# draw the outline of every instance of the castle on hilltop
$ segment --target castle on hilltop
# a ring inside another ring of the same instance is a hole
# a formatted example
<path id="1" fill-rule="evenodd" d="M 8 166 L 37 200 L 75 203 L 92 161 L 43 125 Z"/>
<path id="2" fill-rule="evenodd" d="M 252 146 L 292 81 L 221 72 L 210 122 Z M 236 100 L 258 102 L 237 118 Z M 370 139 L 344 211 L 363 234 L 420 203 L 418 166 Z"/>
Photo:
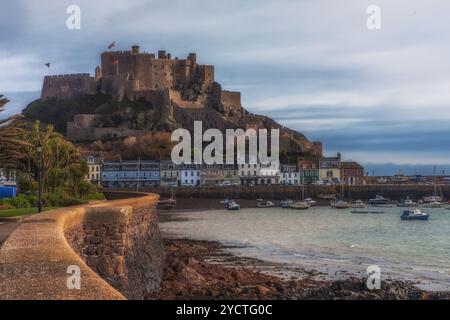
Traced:
<path id="1" fill-rule="evenodd" d="M 72 99 L 86 95 L 104 94 L 112 97 L 113 101 L 137 101 L 136 106 L 143 100 L 146 106 L 145 110 L 129 107 L 113 111 L 113 105 L 99 106 L 80 114 L 75 114 L 72 121 L 67 122 L 66 133 L 68 139 L 75 142 L 89 142 L 144 135 L 150 131 L 162 131 L 169 132 L 181 127 L 193 132 L 193 121 L 202 120 L 204 129 L 215 128 L 223 131 L 229 128 L 259 129 L 280 128 L 280 147 L 291 152 L 301 152 L 319 156 L 322 152 L 321 142 L 311 142 L 301 134 L 282 126 L 268 117 L 249 113 L 242 106 L 240 92 L 226 91 L 215 81 L 214 66 L 198 64 L 196 53 L 189 53 L 185 59 L 173 58 L 171 54 L 161 50 L 157 54 L 141 52 L 139 46 L 133 45 L 130 51 L 109 51 L 101 53 L 101 65 L 96 67 L 94 77 L 86 73 L 50 76 L 44 78 L 41 101 L 52 99 Z"/>
<path id="2" fill-rule="evenodd" d="M 198 65 L 196 54 L 191 52 L 185 59 L 172 58 L 171 54 L 161 50 L 157 54 L 141 52 L 139 46 L 135 45 L 130 51 L 110 51 L 101 53 L 101 67 L 97 65 L 94 78 L 87 73 L 51 76 L 45 76 L 41 96 L 42 101 L 51 98 L 73 98 L 85 94 L 103 93 L 111 96 L 120 101 L 126 98 L 132 101 L 143 98 L 154 105 L 166 107 L 165 116 L 169 117 L 173 115 L 172 105 L 189 108 L 200 108 L 204 106 L 210 106 L 221 112 L 238 114 L 242 114 L 241 97 L 240 93 L 222 90 L 221 86 L 214 79 L 214 65 Z"/>

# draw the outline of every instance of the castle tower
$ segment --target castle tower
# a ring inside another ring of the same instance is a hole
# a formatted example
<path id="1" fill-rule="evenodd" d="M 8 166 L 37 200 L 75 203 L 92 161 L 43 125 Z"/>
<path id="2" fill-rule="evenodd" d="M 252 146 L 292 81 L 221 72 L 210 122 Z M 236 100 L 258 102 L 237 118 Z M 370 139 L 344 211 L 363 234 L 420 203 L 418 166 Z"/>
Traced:
<path id="1" fill-rule="evenodd" d="M 97 66 L 95 69 L 95 79 L 98 80 L 102 78 L 102 71 L 100 67 L 101 66 Z"/>
<path id="2" fill-rule="evenodd" d="M 137 55 L 135 54 L 139 54 L 140 50 L 140 49 L 139 45 L 133 45 L 132 48 L 132 54 Z"/>

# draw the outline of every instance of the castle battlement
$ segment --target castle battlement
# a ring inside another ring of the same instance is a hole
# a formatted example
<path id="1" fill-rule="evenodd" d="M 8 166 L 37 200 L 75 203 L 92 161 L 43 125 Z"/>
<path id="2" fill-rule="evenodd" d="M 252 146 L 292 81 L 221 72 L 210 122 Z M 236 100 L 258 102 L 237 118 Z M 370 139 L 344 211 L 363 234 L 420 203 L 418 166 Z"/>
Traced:
<path id="1" fill-rule="evenodd" d="M 88 73 L 76 73 L 74 74 L 70 74 L 54 75 L 50 75 L 44 77 L 46 78 L 73 78 L 86 77 L 90 77 L 90 74 Z"/>

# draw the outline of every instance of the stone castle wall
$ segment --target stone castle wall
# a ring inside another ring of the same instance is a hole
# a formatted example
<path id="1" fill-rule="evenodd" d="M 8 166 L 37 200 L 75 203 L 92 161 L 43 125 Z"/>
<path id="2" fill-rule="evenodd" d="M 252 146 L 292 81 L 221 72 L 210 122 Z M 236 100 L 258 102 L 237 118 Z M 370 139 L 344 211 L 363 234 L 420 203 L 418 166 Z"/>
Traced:
<path id="1" fill-rule="evenodd" d="M 81 95 L 88 94 L 95 94 L 97 90 L 97 83 L 95 78 L 86 73 L 84 74 L 75 74 L 52 76 L 46 76 L 44 79 L 43 85 L 41 93 L 41 99 L 45 100 L 51 97 L 63 98 L 68 99 L 77 97 Z"/>
<path id="2" fill-rule="evenodd" d="M 74 122 L 68 122 L 66 134 L 68 139 L 74 142 L 82 142 L 100 140 L 105 140 L 113 138 L 124 138 L 130 136 L 137 136 L 144 135 L 146 132 L 142 130 L 136 130 L 125 128 L 119 128 L 99 127 L 97 126 L 98 122 L 101 118 L 101 115 L 79 114 L 74 116 Z"/>
<path id="3" fill-rule="evenodd" d="M 193 81 L 199 81 L 209 85 L 214 82 L 214 67 L 209 65 L 198 65 L 196 59 L 196 55 L 192 53 L 185 59 L 172 59 L 171 55 L 163 51 L 158 51 L 158 57 L 153 54 L 139 52 L 139 47 L 135 46 L 131 51 L 111 51 L 102 53 L 101 58 L 101 68 L 103 77 L 126 76 L 128 81 L 132 80 L 136 81 L 136 86 L 143 90 L 179 89 L 183 87 L 189 87 Z"/>

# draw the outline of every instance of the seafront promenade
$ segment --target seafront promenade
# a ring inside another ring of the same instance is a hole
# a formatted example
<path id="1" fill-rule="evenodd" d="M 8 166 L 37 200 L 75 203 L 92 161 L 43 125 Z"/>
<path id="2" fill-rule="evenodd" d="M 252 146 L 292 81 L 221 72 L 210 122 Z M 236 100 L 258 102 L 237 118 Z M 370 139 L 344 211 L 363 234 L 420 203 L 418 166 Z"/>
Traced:
<path id="1" fill-rule="evenodd" d="M 289 186 L 274 185 L 270 186 L 237 186 L 215 187 L 188 187 L 166 188 L 162 187 L 141 189 L 140 191 L 155 193 L 164 198 L 173 195 L 177 197 L 197 198 L 201 198 L 205 199 L 230 197 L 240 199 L 254 200 L 260 198 L 276 200 L 280 200 L 288 198 L 297 199 L 301 198 L 302 194 L 302 190 L 301 186 Z M 304 186 L 305 196 L 317 199 L 320 195 L 333 194 L 340 196 L 343 194 L 345 199 L 352 200 L 360 199 L 365 201 L 378 195 L 382 195 L 392 200 L 397 201 L 409 197 L 417 201 L 426 196 L 434 195 L 434 187 L 430 185 L 405 184 L 403 185 L 378 185 L 339 186 L 341 185 L 331 186 L 309 185 Z M 450 199 L 450 185 L 440 185 L 436 187 L 437 193 L 445 199 Z M 105 192 L 117 190 L 115 189 L 104 189 Z M 129 189 L 121 191 L 134 191 Z"/>
<path id="2" fill-rule="evenodd" d="M 159 288 L 164 264 L 164 254 L 155 211 L 158 196 L 149 194 L 124 194 L 116 193 L 115 200 L 97 202 L 86 205 L 64 208 L 33 215 L 23 219 L 2 245 L 0 251 L 0 299 L 36 299 L 40 300 L 69 299 L 83 300 L 88 299 L 139 299 Z"/>

